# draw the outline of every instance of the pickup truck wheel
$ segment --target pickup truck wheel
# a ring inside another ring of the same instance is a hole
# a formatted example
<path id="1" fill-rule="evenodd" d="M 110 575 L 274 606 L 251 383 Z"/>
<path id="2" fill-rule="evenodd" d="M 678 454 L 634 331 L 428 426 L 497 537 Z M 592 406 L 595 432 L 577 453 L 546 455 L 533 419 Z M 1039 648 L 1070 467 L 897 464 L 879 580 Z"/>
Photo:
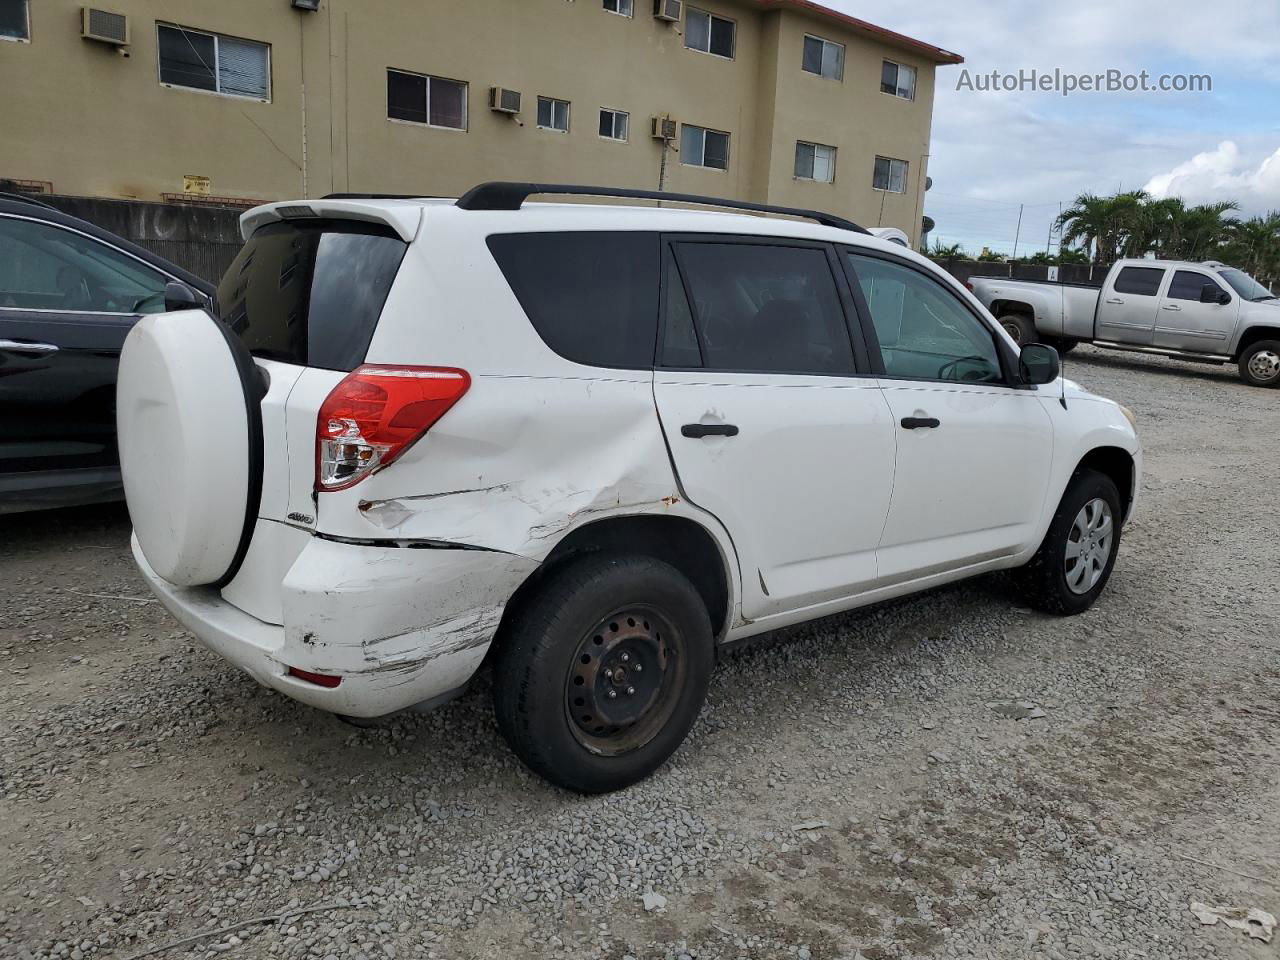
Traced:
<path id="1" fill-rule="evenodd" d="M 649 557 L 591 554 L 569 562 L 549 578 L 515 615 L 499 642 L 495 663 L 494 704 L 499 728 L 511 748 L 530 769 L 558 786 L 584 793 L 601 793 L 621 789 L 649 775 L 676 750 L 691 728 L 704 700 L 714 662 L 712 629 L 706 608 L 693 585 L 670 565 Z"/>
<path id="2" fill-rule="evenodd" d="M 1025 314 L 1013 313 L 1001 315 L 999 322 L 1014 340 L 1019 347 L 1032 343 L 1037 342 L 1037 334 L 1033 319 Z"/>
<path id="3" fill-rule="evenodd" d="M 1119 546 L 1122 509 L 1118 490 L 1110 478 L 1095 470 L 1083 469 L 1076 472 L 1069 484 L 1040 547 L 1029 563 L 1013 574 L 1026 600 L 1037 609 L 1060 615 L 1075 615 L 1088 609 L 1102 592 L 1111 574 Z"/>
<path id="4" fill-rule="evenodd" d="M 1280 341 L 1258 341 L 1250 346 L 1240 355 L 1239 368 L 1241 377 L 1247 384 L 1263 387 L 1280 387 Z"/>
<path id="5" fill-rule="evenodd" d="M 1078 346 L 1080 341 L 1069 338 L 1062 338 L 1045 339 L 1049 346 L 1053 346 L 1060 355 L 1065 355 L 1073 350 Z"/>

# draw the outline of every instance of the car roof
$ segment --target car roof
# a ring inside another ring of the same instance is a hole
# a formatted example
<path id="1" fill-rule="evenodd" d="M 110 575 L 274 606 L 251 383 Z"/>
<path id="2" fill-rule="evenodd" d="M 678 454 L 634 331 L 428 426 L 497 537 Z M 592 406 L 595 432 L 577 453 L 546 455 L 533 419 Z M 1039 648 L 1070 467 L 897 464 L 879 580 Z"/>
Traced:
<path id="1" fill-rule="evenodd" d="M 911 252 L 899 244 L 868 234 L 779 215 L 720 210 L 712 207 L 669 206 L 629 203 L 572 202 L 527 202 L 518 210 L 465 210 L 451 198 L 341 197 L 267 204 L 247 211 L 241 218 L 242 235 L 247 237 L 262 224 L 301 215 L 342 218 L 385 223 L 409 243 L 428 222 L 433 228 L 448 229 L 453 226 L 484 230 L 485 234 L 598 230 L 709 233 L 785 238 L 858 245 L 902 254 Z"/>

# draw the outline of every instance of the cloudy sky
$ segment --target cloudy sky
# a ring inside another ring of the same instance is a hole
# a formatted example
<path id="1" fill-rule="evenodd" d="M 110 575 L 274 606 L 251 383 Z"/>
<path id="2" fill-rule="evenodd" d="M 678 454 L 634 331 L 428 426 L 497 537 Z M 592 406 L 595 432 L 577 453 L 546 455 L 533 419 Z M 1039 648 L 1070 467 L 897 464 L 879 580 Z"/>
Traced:
<path id="1" fill-rule="evenodd" d="M 1104 194 L 1143 187 L 1159 196 L 1180 195 L 1190 203 L 1234 199 L 1248 215 L 1280 208 L 1280 4 L 1273 0 L 1074 0 L 1066 4 L 1003 0 L 961 3 L 953 0 L 824 0 L 829 6 L 964 55 L 966 64 L 938 68 L 930 164 L 934 184 L 925 211 L 937 221 L 936 239 L 977 251 L 986 246 L 1009 253 L 1014 243 L 1019 203 L 1025 206 L 1018 253 L 1045 249 L 1050 224 L 1059 207 L 1084 191 Z M 1212 75 L 1211 93 L 1118 93 L 984 92 L 956 89 L 966 68 L 971 75 L 1057 69 L 1082 75 L 1116 69 L 1128 73 Z"/>

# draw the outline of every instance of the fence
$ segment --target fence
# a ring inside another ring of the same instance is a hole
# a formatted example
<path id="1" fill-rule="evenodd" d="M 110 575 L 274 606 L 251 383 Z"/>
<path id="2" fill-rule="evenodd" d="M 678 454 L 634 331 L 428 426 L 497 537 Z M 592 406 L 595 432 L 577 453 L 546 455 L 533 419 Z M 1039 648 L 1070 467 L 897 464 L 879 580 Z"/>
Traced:
<path id="1" fill-rule="evenodd" d="M 164 203 L 65 196 L 44 194 L 38 198 L 62 211 L 109 231 L 153 252 L 211 282 L 217 283 L 241 247 L 238 219 L 244 208 L 188 203 Z"/>
<path id="2" fill-rule="evenodd" d="M 979 261 L 953 258 L 942 259 L 933 258 L 936 263 L 962 283 L 974 276 L 987 277 L 1005 277 L 1021 280 L 1048 280 L 1050 267 L 1036 264 Z M 1057 282 L 1100 287 L 1108 268 L 1089 264 L 1065 264 L 1057 267 Z"/>

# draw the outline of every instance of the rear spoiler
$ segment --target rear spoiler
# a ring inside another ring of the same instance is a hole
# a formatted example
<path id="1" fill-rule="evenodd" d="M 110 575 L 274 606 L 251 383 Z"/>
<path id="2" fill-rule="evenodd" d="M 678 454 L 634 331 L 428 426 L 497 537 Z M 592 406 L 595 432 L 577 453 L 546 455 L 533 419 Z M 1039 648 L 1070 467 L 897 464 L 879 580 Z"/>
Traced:
<path id="1" fill-rule="evenodd" d="M 422 202 L 406 203 L 372 202 L 358 199 L 326 199 L 280 202 L 256 207 L 243 214 L 240 219 L 241 238 L 246 240 L 262 225 L 276 221 L 316 219 L 342 219 L 381 224 L 389 227 L 406 243 L 412 242 L 417 235 L 422 221 L 424 208 Z"/>

